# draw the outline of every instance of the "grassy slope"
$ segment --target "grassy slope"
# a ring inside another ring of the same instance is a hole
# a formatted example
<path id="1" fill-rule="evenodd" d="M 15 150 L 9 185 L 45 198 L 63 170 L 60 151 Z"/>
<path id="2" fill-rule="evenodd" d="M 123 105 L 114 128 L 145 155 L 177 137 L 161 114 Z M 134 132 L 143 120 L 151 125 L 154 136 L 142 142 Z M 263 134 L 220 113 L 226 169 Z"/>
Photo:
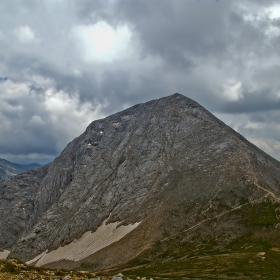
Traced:
<path id="1" fill-rule="evenodd" d="M 238 210 L 238 215 L 243 217 L 243 223 L 246 229 L 238 238 L 222 245 L 215 235 L 211 236 L 204 236 L 198 231 L 195 232 L 194 241 L 188 241 L 184 242 L 184 234 L 155 244 L 149 250 L 144 252 L 135 259 L 123 266 L 115 269 L 124 271 L 126 275 L 143 275 L 151 277 L 160 277 L 172 279 L 184 279 L 188 278 L 197 279 L 223 279 L 227 278 L 232 279 L 280 279 L 280 234 L 279 222 L 275 214 L 275 210 L 279 205 L 268 201 L 257 204 L 248 205 Z"/>
<path id="2" fill-rule="evenodd" d="M 39 279 L 51 280 L 58 279 L 66 279 L 81 280 L 93 278 L 95 277 L 95 274 L 88 272 L 84 271 L 75 271 L 57 270 L 53 270 L 45 269 L 37 267 L 29 266 L 22 262 L 17 260 L 12 259 L 10 260 L 0 260 L 0 280 L 28 279 L 32 280 Z"/>

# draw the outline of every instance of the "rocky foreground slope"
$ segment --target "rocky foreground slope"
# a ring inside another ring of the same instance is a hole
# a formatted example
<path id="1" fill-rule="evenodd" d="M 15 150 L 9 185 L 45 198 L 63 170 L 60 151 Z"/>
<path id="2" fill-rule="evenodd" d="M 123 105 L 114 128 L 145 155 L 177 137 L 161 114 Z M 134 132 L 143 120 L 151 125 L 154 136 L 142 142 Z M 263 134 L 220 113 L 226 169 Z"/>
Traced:
<path id="1" fill-rule="evenodd" d="M 110 275 L 96 275 L 95 273 L 91 273 L 87 271 L 82 271 L 78 270 L 74 271 L 58 270 L 54 270 L 44 269 L 37 267 L 28 266 L 24 263 L 17 260 L 11 259 L 9 260 L 0 260 L 0 280 L 16 280 L 20 279 L 29 280 L 86 280 L 146 280 L 146 277 L 135 277 L 129 278 L 120 273 L 116 275 L 108 276 Z M 154 280 L 151 277 L 150 280 Z"/>
<path id="2" fill-rule="evenodd" d="M 94 270 L 113 268 L 137 272 L 141 269 L 150 275 L 160 272 L 164 275 L 183 272 L 179 275 L 187 275 L 189 271 L 213 268 L 213 263 L 206 260 L 209 254 L 215 255 L 216 271 L 221 267 L 234 268 L 240 258 L 255 271 L 259 253 L 264 253 L 264 263 L 271 267 L 269 274 L 280 267 L 280 262 L 273 263 L 280 251 L 279 235 L 280 231 L 280 163 L 266 154 L 219 120 L 197 103 L 179 94 L 173 95 L 134 106 L 121 112 L 91 123 L 83 134 L 69 143 L 62 153 L 48 166 L 23 173 L 9 181 L 0 183 L 0 250 L 11 251 L 8 257 L 15 257 L 34 265 L 52 268 L 73 268 L 81 266 Z M 250 268 L 243 265 L 241 270 L 250 272 Z"/>

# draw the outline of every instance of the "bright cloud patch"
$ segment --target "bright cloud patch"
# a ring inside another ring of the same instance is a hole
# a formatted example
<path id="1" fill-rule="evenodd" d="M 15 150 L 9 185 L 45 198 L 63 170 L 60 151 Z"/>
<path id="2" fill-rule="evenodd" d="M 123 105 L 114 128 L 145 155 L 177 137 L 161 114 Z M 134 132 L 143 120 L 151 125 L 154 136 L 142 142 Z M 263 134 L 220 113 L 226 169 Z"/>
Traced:
<path id="1" fill-rule="evenodd" d="M 249 121 L 244 127 L 244 128 L 255 129 L 261 129 L 262 128 L 262 124 L 260 123 L 254 123 Z"/>
<path id="2" fill-rule="evenodd" d="M 115 28 L 115 29 L 105 22 L 101 21 L 93 25 L 81 25 L 77 26 L 72 29 L 72 34 L 74 35 L 74 39 L 79 41 L 76 42 L 79 47 L 82 59 L 86 62 L 96 61 L 103 62 L 110 62 L 117 59 L 124 57 L 127 53 L 129 45 L 131 34 L 127 26 L 119 26 Z"/>
<path id="3" fill-rule="evenodd" d="M 243 4 L 244 5 L 239 5 L 243 8 L 240 9 L 243 10 L 243 18 L 251 24 L 257 28 L 258 28 L 258 24 L 266 20 L 266 25 L 262 25 L 265 26 L 265 35 L 269 37 L 278 37 L 280 34 L 279 25 L 275 23 L 279 20 L 280 16 L 280 5 L 278 4 L 265 7 L 256 8 L 256 5 L 252 10 L 252 7 L 249 8 L 248 6 Z"/>
<path id="4" fill-rule="evenodd" d="M 76 77 L 82 77 L 83 76 L 82 72 L 76 69 L 73 71 L 73 72 Z"/>
<path id="5" fill-rule="evenodd" d="M 89 123 L 98 118 L 102 117 L 99 110 L 103 107 L 99 104 L 92 104 L 88 102 L 81 103 L 78 94 L 71 95 L 62 90 L 58 91 L 53 88 L 44 89 L 40 88 L 40 92 L 30 89 L 30 84 L 26 83 L 15 83 L 8 80 L 0 84 L 0 119 L 1 135 L 9 135 L 9 142 L 4 137 L 0 138 L 0 154 L 5 158 L 11 158 L 15 154 L 19 159 L 21 155 L 31 158 L 33 154 L 38 158 L 48 155 L 56 155 L 71 141 L 85 130 Z"/>
<path id="6" fill-rule="evenodd" d="M 268 14 L 271 19 L 279 19 L 280 17 L 280 5 L 273 5 L 269 7 L 264 9 L 267 14 Z"/>
<path id="7" fill-rule="evenodd" d="M 45 123 L 40 116 L 35 115 L 29 120 L 29 124 L 36 126 L 40 126 L 45 125 Z"/>
<path id="8" fill-rule="evenodd" d="M 64 133 L 63 137 L 57 137 L 57 143 L 62 149 L 65 145 L 65 139 L 69 142 L 78 135 L 82 133 L 88 124 L 94 120 L 100 117 L 100 109 L 103 107 L 99 104 L 94 106 L 90 103 L 86 103 L 80 104 L 79 97 L 78 95 L 69 96 L 66 92 L 62 91 L 57 92 L 53 89 L 48 89 L 45 94 L 45 99 L 44 106 L 49 117 L 48 121 L 54 125 L 53 130 L 57 135 Z"/>
<path id="9" fill-rule="evenodd" d="M 28 26 L 23 26 L 16 28 L 14 31 L 14 33 L 19 42 L 24 43 L 28 43 L 32 41 L 35 37 L 34 33 L 30 27 Z"/>
<path id="10" fill-rule="evenodd" d="M 241 82 L 237 82 L 230 80 L 224 85 L 223 90 L 223 96 L 227 98 L 228 100 L 232 101 L 236 101 L 242 98 L 243 98 L 242 90 L 242 86 Z"/>
<path id="11" fill-rule="evenodd" d="M 267 144 L 264 140 L 256 139 L 249 138 L 250 143 L 251 142 L 263 150 L 268 153 L 272 153 L 273 151 L 269 145 L 270 144 Z"/>

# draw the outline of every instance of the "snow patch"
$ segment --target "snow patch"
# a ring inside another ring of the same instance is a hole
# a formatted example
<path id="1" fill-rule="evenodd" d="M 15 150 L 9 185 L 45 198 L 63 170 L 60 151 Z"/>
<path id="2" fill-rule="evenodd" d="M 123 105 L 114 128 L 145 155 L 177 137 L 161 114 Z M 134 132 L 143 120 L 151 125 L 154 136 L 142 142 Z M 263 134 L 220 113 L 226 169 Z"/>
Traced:
<path id="1" fill-rule="evenodd" d="M 118 241 L 138 226 L 141 222 L 124 226 L 124 225 L 117 227 L 121 222 L 106 224 L 107 218 L 100 227 L 94 232 L 89 231 L 84 233 L 84 234 L 80 239 L 76 240 L 69 244 L 58 248 L 50 252 L 46 251 L 31 260 L 26 263 L 31 264 L 35 263 L 35 266 L 42 266 L 54 262 L 62 260 L 68 260 L 76 262 L 81 260 L 110 245 L 113 243 Z"/>
<path id="2" fill-rule="evenodd" d="M 0 252 L 0 261 L 2 259 L 6 259 L 10 252 L 11 251 L 5 250 L 2 252 Z"/>

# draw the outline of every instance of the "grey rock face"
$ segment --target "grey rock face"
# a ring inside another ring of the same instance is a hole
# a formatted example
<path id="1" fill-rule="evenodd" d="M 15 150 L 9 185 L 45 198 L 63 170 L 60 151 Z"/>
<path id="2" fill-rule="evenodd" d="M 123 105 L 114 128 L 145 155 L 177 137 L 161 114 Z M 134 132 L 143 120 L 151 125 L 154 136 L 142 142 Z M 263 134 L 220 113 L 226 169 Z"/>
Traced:
<path id="1" fill-rule="evenodd" d="M 73 267 L 83 263 L 95 263 L 95 268 L 105 268 L 125 262 L 133 258 L 152 244 L 188 229 L 198 227 L 210 219 L 239 207 L 244 201 L 253 201 L 265 195 L 270 195 L 272 200 L 277 200 L 280 195 L 280 164 L 250 143 L 195 102 L 179 94 L 175 94 L 168 97 L 137 105 L 121 112 L 91 123 L 83 134 L 71 142 L 49 167 L 41 170 L 28 184 L 30 188 L 30 211 L 26 218 L 12 214 L 13 223 L 7 223 L 5 229 L 13 239 L 8 242 L 8 236 L 4 236 L 1 246 L 6 249 L 15 244 L 9 257 L 16 257 L 26 261 L 35 257 L 46 250 L 50 251 L 67 244 L 80 237 L 87 231 L 94 231 L 109 217 L 107 223 L 121 221 L 125 225 L 142 221 L 140 225 L 123 239 L 78 263 L 74 264 L 66 260 L 53 266 Z M 6 199 L 6 209 L 12 209 L 16 203 Z M 14 232 L 13 225 L 20 225 L 20 230 Z M 12 186 L 14 181 L 6 182 L 6 188 Z M 0 214 L 0 223 L 6 218 Z"/>
<path id="2" fill-rule="evenodd" d="M 48 169 L 48 165 L 43 167 L 27 171 L 14 177 L 8 181 L 4 181 L 0 182 L 0 251 L 11 248 L 18 239 L 28 228 L 29 224 L 33 219 L 36 195 L 39 189 L 40 183 L 46 174 Z"/>

